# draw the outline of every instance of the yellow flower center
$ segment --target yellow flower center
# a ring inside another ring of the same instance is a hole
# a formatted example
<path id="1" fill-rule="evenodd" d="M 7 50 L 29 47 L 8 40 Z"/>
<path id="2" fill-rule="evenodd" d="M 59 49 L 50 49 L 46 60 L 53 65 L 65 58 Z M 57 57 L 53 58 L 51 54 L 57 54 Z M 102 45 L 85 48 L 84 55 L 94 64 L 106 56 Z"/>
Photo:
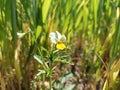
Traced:
<path id="1" fill-rule="evenodd" d="M 62 50 L 66 48 L 66 45 L 64 43 L 60 42 L 59 41 L 56 45 L 56 47 L 58 50 Z"/>

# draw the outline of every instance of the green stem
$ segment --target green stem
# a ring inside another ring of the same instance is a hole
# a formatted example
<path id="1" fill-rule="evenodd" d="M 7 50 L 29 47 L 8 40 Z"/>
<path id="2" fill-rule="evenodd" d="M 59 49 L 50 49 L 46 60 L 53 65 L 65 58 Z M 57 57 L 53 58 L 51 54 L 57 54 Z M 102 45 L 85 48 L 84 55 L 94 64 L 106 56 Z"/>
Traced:
<path id="1" fill-rule="evenodd" d="M 52 69 L 53 57 L 53 51 L 50 55 L 50 69 L 49 80 L 50 90 L 52 90 L 52 72 L 53 74 Z"/>
<path id="2" fill-rule="evenodd" d="M 49 83 L 50 87 L 50 90 L 52 90 L 52 61 L 50 64 L 50 79 Z"/>
<path id="3" fill-rule="evenodd" d="M 19 78 L 18 84 L 19 90 L 21 90 L 21 82 Z"/>

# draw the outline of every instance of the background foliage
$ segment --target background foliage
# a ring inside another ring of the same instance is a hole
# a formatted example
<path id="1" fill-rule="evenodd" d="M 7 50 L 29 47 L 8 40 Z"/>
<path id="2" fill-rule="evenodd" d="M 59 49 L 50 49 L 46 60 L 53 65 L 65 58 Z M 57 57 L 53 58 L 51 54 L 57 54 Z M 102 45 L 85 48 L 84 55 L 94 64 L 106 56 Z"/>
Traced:
<path id="1" fill-rule="evenodd" d="M 67 43 L 71 49 L 70 54 L 70 58 L 71 64 L 67 64 L 59 63 L 57 68 L 54 73 L 56 75 L 53 79 L 55 83 L 53 87 L 57 90 L 71 90 L 64 88 L 68 85 L 75 85 L 70 87 L 74 90 L 86 89 L 84 90 L 93 89 L 108 89 L 108 88 L 116 90 L 119 88 L 120 84 L 119 72 L 120 68 L 120 1 L 118 0 L 58 0 L 28 0 L 30 1 L 24 0 L 0 0 L 0 82 L 1 82 L 0 86 L 1 90 L 9 89 L 12 90 L 22 90 L 24 89 L 29 90 L 30 88 L 34 90 L 38 88 L 43 89 L 47 86 L 41 85 L 39 80 L 34 78 L 38 71 L 42 67 L 33 59 L 33 54 L 40 54 L 40 51 L 44 57 L 46 54 L 43 48 L 46 48 L 49 52 L 50 48 L 49 33 L 57 30 L 63 34 L 65 34 L 67 38 Z M 60 89 L 56 89 L 59 88 L 55 85 L 59 85 Z M 58 82 L 59 80 L 59 84 L 55 84 Z"/>

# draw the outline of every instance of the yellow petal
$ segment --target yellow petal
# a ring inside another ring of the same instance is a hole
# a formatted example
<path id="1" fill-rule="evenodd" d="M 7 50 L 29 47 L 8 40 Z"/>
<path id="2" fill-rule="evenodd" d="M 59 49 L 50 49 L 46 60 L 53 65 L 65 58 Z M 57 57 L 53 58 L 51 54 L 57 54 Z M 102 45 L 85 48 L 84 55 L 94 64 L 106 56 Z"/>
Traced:
<path id="1" fill-rule="evenodd" d="M 63 43 L 57 43 L 56 47 L 58 50 L 62 50 L 66 48 L 66 45 Z"/>

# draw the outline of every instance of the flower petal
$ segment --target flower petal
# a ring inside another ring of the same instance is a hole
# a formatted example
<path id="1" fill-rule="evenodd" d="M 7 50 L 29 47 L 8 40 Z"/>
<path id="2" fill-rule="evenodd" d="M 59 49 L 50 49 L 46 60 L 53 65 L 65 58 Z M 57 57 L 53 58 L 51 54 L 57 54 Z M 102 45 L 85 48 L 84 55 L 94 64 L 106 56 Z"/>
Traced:
<path id="1" fill-rule="evenodd" d="M 65 42 L 66 42 L 66 38 L 65 35 L 62 35 L 60 41 Z"/>
<path id="2" fill-rule="evenodd" d="M 56 32 L 56 37 L 59 41 L 61 39 L 61 35 L 57 30 Z"/>
<path id="3" fill-rule="evenodd" d="M 62 50 L 66 48 L 66 45 L 63 43 L 57 43 L 56 47 L 58 50 Z"/>
<path id="4" fill-rule="evenodd" d="M 17 32 L 18 38 L 22 38 L 26 33 L 21 33 Z"/>
<path id="5" fill-rule="evenodd" d="M 56 34 L 53 32 L 52 31 L 49 35 L 50 39 L 53 44 L 56 44 Z"/>

